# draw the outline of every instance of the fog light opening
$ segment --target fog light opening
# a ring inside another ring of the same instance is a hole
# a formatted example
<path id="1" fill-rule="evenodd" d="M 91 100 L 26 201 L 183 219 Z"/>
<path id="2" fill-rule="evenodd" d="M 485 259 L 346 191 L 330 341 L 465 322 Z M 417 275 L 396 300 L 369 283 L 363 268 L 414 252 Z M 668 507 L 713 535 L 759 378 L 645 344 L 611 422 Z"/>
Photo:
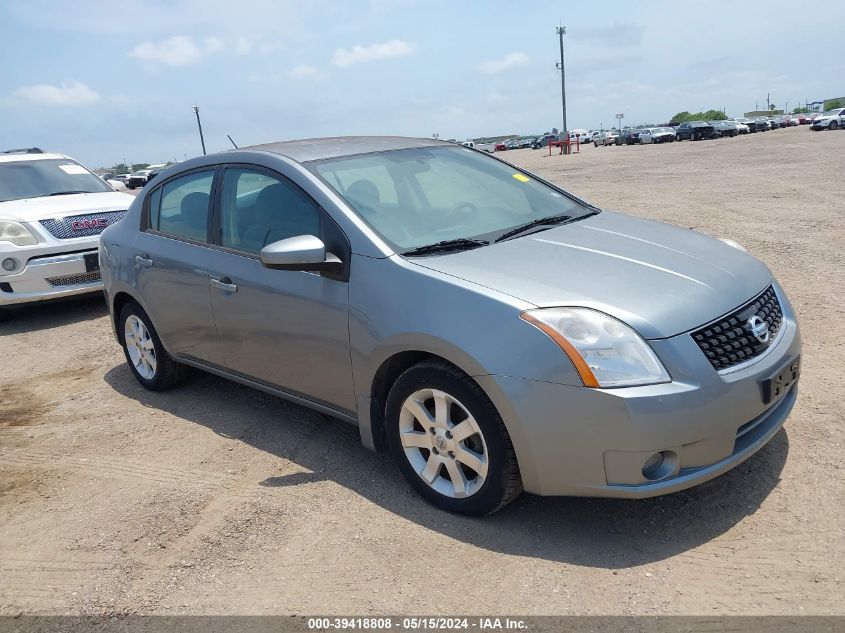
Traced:
<path id="1" fill-rule="evenodd" d="M 6 258 L 2 260 L 2 268 L 6 271 L 11 272 L 17 269 L 17 261 L 12 258 Z"/>
<path id="2" fill-rule="evenodd" d="M 677 455 L 672 451 L 659 451 L 648 457 L 644 463 L 642 469 L 642 474 L 645 479 L 649 481 L 654 481 L 662 479 L 672 474 L 675 470 L 677 459 Z"/>

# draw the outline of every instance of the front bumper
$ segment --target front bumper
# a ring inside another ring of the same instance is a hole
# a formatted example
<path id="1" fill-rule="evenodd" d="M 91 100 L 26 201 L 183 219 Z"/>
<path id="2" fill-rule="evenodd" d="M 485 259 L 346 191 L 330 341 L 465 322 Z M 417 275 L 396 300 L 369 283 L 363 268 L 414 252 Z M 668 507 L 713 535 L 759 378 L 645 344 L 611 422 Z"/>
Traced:
<path id="1" fill-rule="evenodd" d="M 800 335 L 790 306 L 779 291 L 784 317 L 782 331 L 770 349 L 752 364 L 721 374 L 714 370 L 689 334 L 649 342 L 672 374 L 673 382 L 658 385 L 612 389 L 594 389 L 495 375 L 475 377 L 502 415 L 516 450 L 525 489 L 535 494 L 548 495 L 642 498 L 670 493 L 702 483 L 735 467 L 765 445 L 783 425 L 797 398 L 796 383 L 769 405 L 763 403 L 760 381 L 801 355 Z M 645 478 L 642 467 L 649 457 L 662 450 L 673 459 L 658 478 Z"/>
<path id="2" fill-rule="evenodd" d="M 68 254 L 55 254 L 29 258 L 20 272 L 0 275 L 0 306 L 29 303 L 101 291 L 103 287 L 99 271 L 86 272 L 85 255 L 98 253 L 96 247 Z"/>

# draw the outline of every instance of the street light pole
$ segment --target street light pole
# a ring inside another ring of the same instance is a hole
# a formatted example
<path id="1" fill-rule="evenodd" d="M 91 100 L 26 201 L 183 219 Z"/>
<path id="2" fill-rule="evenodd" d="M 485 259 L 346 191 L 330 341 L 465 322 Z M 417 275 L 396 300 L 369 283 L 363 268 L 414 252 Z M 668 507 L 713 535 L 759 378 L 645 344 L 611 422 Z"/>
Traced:
<path id="1" fill-rule="evenodd" d="M 199 109 L 198 106 L 193 106 L 193 110 L 196 116 L 203 152 L 203 155 L 206 155 L 206 151 L 203 134 L 199 113 Z"/>
<path id="2" fill-rule="evenodd" d="M 558 65 L 561 72 L 561 84 L 562 106 L 562 134 L 561 139 L 563 139 L 565 134 L 568 133 L 566 107 L 565 82 L 564 49 L 563 37 L 566 32 L 565 27 L 561 26 L 556 28 L 556 32 L 559 36 L 560 54 L 560 61 Z M 564 138 L 568 139 L 568 135 Z"/>

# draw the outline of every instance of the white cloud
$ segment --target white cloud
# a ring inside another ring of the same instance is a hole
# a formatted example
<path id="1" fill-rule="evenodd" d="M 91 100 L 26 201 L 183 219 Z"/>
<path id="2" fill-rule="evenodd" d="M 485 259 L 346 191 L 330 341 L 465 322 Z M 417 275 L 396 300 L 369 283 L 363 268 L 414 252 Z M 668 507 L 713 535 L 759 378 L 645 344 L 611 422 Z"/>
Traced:
<path id="1" fill-rule="evenodd" d="M 235 48 L 235 53 L 238 55 L 248 55 L 252 50 L 252 43 L 249 38 L 242 36 L 238 38 Z"/>
<path id="2" fill-rule="evenodd" d="M 92 104 L 100 100 L 100 95 L 82 82 L 71 80 L 58 86 L 46 84 L 38 84 L 21 87 L 14 92 L 14 96 L 39 104 L 67 106 L 76 106 Z"/>
<path id="3" fill-rule="evenodd" d="M 325 78 L 325 74 L 317 67 L 309 65 L 300 65 L 293 68 L 286 73 L 288 77 L 296 79 L 301 79 L 320 80 Z"/>
<path id="4" fill-rule="evenodd" d="M 402 40 L 395 39 L 383 43 L 379 43 L 366 46 L 357 45 L 349 49 L 340 48 L 336 49 L 332 58 L 332 63 L 338 67 L 347 67 L 359 63 L 409 55 L 414 50 L 412 45 Z"/>
<path id="5" fill-rule="evenodd" d="M 205 38 L 204 43 L 204 54 L 209 55 L 218 52 L 224 48 L 223 42 L 219 37 L 212 36 Z"/>
<path id="6" fill-rule="evenodd" d="M 487 61 L 479 65 L 478 69 L 487 74 L 498 74 L 519 67 L 527 65 L 531 60 L 524 52 L 510 52 L 502 58 Z"/>
<path id="7" fill-rule="evenodd" d="M 137 45 L 129 52 L 129 56 L 144 62 L 158 63 L 171 66 L 182 66 L 195 64 L 201 61 L 203 57 L 220 51 L 224 46 L 222 40 L 216 37 L 206 37 L 201 48 L 190 36 L 177 35 L 158 42 L 146 41 Z"/>

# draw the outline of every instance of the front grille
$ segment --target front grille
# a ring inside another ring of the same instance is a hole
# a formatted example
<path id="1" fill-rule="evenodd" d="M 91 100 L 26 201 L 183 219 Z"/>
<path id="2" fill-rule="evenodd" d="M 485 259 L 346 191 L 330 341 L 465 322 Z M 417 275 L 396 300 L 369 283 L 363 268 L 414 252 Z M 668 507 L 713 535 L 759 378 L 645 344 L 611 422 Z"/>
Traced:
<path id="1" fill-rule="evenodd" d="M 99 270 L 90 272 L 49 278 L 45 279 L 51 286 L 56 287 L 70 286 L 100 281 L 101 277 Z"/>
<path id="2" fill-rule="evenodd" d="M 715 369 L 724 370 L 753 358 L 764 352 L 776 337 L 782 323 L 782 310 L 774 290 L 771 286 L 753 300 L 726 316 L 692 333 L 693 338 Z M 768 324 L 770 336 L 768 342 L 762 344 L 752 333 L 747 321 L 755 314 Z"/>
<path id="3" fill-rule="evenodd" d="M 55 237 L 59 239 L 67 239 L 98 235 L 108 226 L 117 222 L 124 217 L 127 211 L 111 211 L 108 212 L 78 215 L 55 219 L 41 220 L 41 224 Z"/>

